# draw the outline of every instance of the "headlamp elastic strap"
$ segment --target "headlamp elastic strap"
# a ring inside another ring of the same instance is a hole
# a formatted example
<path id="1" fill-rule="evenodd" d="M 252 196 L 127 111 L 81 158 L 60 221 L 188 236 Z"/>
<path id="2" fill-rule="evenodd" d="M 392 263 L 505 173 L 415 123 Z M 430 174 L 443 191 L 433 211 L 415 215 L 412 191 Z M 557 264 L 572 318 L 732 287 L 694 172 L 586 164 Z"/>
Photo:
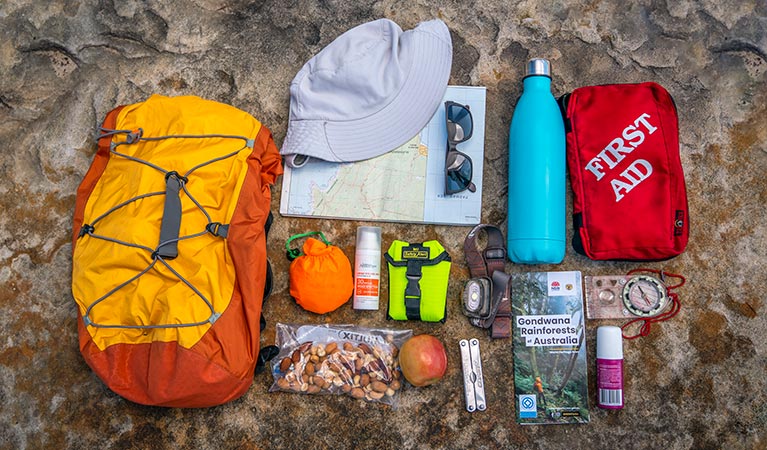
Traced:
<path id="1" fill-rule="evenodd" d="M 493 277 L 494 272 L 504 273 L 506 258 L 505 241 L 501 230 L 494 226 L 486 224 L 479 224 L 472 229 L 467 236 L 464 243 L 464 253 L 472 278 L 486 277 L 493 280 L 493 288 L 501 298 L 492 322 L 490 333 L 492 338 L 507 338 L 511 336 L 511 307 L 509 295 L 500 294 L 509 290 L 509 286 L 501 285 L 500 277 Z M 486 247 L 480 251 L 477 245 L 478 233 L 484 229 L 487 239 Z M 508 276 L 505 276 L 506 281 L 508 284 Z"/>

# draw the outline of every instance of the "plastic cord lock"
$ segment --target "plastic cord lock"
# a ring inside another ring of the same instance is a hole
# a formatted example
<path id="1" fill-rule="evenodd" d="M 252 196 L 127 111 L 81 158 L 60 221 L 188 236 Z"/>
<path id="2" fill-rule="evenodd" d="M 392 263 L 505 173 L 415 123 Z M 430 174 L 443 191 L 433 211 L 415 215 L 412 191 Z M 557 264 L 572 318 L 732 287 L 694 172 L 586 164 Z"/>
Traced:
<path id="1" fill-rule="evenodd" d="M 228 233 L 228 225 L 221 224 L 220 222 L 211 222 L 206 225 L 205 229 L 214 236 L 227 238 Z"/>
<path id="2" fill-rule="evenodd" d="M 78 234 L 78 237 L 82 237 L 87 234 L 91 234 L 93 233 L 95 229 L 92 225 L 88 224 L 83 224 Z"/>
<path id="3" fill-rule="evenodd" d="M 143 129 L 141 128 L 137 128 L 137 129 L 131 132 L 127 133 L 126 138 L 126 143 L 128 144 L 132 144 L 139 141 L 142 138 L 143 134 Z"/>

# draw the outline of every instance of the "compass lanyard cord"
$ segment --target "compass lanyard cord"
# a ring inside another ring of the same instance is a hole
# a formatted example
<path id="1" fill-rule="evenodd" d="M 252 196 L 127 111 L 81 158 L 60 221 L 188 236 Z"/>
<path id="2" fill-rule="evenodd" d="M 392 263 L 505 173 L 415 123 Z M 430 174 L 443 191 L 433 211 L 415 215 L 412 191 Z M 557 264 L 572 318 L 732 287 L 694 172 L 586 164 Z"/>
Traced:
<path id="1" fill-rule="evenodd" d="M 671 308 L 667 311 L 654 317 L 648 318 L 639 318 L 631 320 L 622 326 L 621 329 L 623 331 L 628 327 L 637 322 L 642 322 L 637 335 L 627 336 L 623 332 L 623 338 L 629 340 L 635 339 L 640 337 L 647 336 L 650 332 L 651 324 L 655 322 L 660 322 L 668 320 L 674 317 L 681 310 L 681 305 L 678 294 L 671 291 L 682 286 L 686 283 L 686 278 L 681 275 L 675 274 L 661 270 L 641 268 L 629 271 L 627 275 L 632 275 L 643 272 L 648 272 L 660 275 L 661 281 L 665 284 L 665 277 L 675 278 L 680 280 L 679 284 L 671 285 L 666 287 L 671 302 Z"/>

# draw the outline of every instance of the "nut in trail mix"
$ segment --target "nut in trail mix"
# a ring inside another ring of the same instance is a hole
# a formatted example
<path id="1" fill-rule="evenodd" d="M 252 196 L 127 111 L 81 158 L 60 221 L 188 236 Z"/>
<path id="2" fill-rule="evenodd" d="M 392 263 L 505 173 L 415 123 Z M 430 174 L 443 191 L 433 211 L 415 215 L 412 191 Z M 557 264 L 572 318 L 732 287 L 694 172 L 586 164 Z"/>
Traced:
<path id="1" fill-rule="evenodd" d="M 307 394 L 346 394 L 354 398 L 394 405 L 403 380 L 397 359 L 399 348 L 413 333 L 409 330 L 368 329 L 349 325 L 289 325 L 277 323 L 277 342 L 280 352 L 272 361 L 272 372 L 275 380 L 269 392 L 283 391 Z"/>

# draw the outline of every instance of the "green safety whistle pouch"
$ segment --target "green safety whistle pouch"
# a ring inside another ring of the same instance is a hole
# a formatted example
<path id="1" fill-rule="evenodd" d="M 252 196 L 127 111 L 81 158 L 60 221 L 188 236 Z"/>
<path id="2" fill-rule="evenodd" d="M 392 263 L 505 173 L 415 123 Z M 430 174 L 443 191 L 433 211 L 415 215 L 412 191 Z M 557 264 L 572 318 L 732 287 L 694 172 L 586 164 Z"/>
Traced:
<path id="1" fill-rule="evenodd" d="M 451 262 L 450 256 L 441 244 L 435 240 L 419 243 L 410 243 L 395 239 L 384 256 L 388 264 L 389 276 L 389 297 L 388 318 L 395 320 L 418 320 L 426 322 L 445 322 L 447 309 L 447 293 Z"/>

